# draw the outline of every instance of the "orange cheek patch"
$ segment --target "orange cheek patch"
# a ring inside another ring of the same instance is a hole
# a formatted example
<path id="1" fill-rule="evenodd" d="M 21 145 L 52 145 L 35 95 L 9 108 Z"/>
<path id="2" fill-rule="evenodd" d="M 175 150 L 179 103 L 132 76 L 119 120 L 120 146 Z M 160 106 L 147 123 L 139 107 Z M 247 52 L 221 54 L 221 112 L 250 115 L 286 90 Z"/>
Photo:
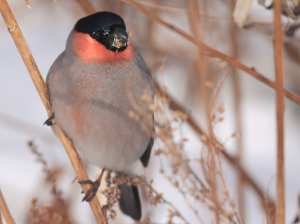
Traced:
<path id="1" fill-rule="evenodd" d="M 134 53 L 131 44 L 129 44 L 125 51 L 119 52 L 114 52 L 109 50 L 105 48 L 106 47 L 89 36 L 89 34 L 79 33 L 81 32 L 74 31 L 73 34 L 73 46 L 76 53 L 79 57 L 81 62 L 88 64 L 91 63 L 98 63 L 102 64 L 106 63 L 129 62 L 134 58 Z"/>

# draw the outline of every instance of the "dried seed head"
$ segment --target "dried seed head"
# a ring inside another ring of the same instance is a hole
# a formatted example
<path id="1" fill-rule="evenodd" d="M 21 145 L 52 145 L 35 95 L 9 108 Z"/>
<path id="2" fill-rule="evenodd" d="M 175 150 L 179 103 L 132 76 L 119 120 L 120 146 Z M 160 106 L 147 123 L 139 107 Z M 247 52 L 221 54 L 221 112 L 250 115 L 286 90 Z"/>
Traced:
<path id="1" fill-rule="evenodd" d="M 227 64 L 227 62 L 222 60 L 219 65 L 221 69 L 222 67 L 222 69 L 226 68 Z"/>
<path id="2" fill-rule="evenodd" d="M 219 105 L 217 108 L 217 111 L 221 113 L 222 113 L 226 110 L 225 109 L 223 105 Z"/>
<path id="3" fill-rule="evenodd" d="M 240 132 L 236 132 L 232 134 L 232 137 L 239 138 L 241 137 Z"/>
<path id="4" fill-rule="evenodd" d="M 206 143 L 207 141 L 207 136 L 206 135 L 202 135 L 201 134 L 200 139 L 202 143 Z"/>
<path id="5" fill-rule="evenodd" d="M 208 86 L 209 89 L 213 89 L 214 88 L 214 84 L 212 82 L 208 81 L 207 80 L 205 84 L 207 88 Z"/>

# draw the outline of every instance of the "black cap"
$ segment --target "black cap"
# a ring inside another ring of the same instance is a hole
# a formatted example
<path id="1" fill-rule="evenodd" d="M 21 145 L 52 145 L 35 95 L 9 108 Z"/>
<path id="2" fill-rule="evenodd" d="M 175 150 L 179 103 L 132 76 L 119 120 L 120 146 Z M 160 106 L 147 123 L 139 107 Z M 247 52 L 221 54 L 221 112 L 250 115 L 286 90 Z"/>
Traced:
<path id="1" fill-rule="evenodd" d="M 94 39 L 105 46 L 108 49 L 115 52 L 119 52 L 124 51 L 127 47 L 129 42 L 128 35 L 126 31 L 126 25 L 121 17 L 113 13 L 104 11 L 105 12 L 100 12 L 90 15 L 79 20 L 76 24 L 74 28 L 76 31 L 88 34 Z"/>

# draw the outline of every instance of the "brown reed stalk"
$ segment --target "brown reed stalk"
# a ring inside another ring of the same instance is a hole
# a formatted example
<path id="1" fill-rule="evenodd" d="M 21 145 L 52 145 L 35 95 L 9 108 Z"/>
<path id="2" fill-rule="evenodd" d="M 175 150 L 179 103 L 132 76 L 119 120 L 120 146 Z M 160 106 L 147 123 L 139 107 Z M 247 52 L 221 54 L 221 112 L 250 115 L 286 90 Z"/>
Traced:
<path id="1" fill-rule="evenodd" d="M 240 78 L 236 69 L 233 69 L 231 79 L 233 90 L 234 105 L 236 125 L 235 126 L 237 131 L 242 131 L 242 122 L 241 103 L 241 99 Z M 241 219 L 245 221 L 245 212 L 246 214 L 245 205 L 245 196 L 244 187 L 245 183 L 242 173 L 239 173 L 238 176 L 237 186 L 238 192 L 237 197 L 239 213 L 240 213 Z M 230 37 L 232 49 L 232 54 L 233 58 L 238 58 L 238 52 L 237 27 L 235 23 L 232 23 L 231 26 L 230 33 Z M 237 140 L 236 138 L 237 146 L 236 144 L 237 152 L 237 161 L 241 166 L 243 158 L 242 138 L 238 138 Z M 235 0 L 231 0 L 230 4 L 229 2 L 231 8 L 231 12 L 233 12 L 236 2 Z"/>
<path id="2" fill-rule="evenodd" d="M 184 31 L 176 26 L 166 22 L 154 13 L 148 10 L 135 1 L 129 0 L 122 0 L 134 8 L 143 13 L 158 23 L 176 32 L 204 50 L 208 52 L 214 57 L 226 61 L 236 67 L 249 74 L 253 77 L 257 79 L 267 85 L 275 89 L 276 88 L 276 84 L 272 81 L 258 73 L 254 68 L 250 68 L 245 65 L 239 61 L 227 55 L 220 52 L 198 40 L 194 37 Z M 300 105 L 300 97 L 284 89 L 284 93 L 286 97 L 287 97 L 296 103 Z"/>
<path id="3" fill-rule="evenodd" d="M 232 166 L 236 167 L 236 168 L 244 178 L 245 182 L 249 184 L 260 198 L 262 205 L 265 205 L 265 198 L 264 192 L 241 165 L 242 164 L 239 164 L 236 158 L 227 153 L 225 149 L 221 151 L 221 152 L 224 157 Z M 183 106 L 166 93 L 166 97 L 170 100 L 170 105 L 169 103 L 170 109 L 171 109 L 175 111 L 177 110 L 182 111 L 187 111 Z M 200 135 L 199 136 L 206 134 L 203 130 L 191 116 L 190 115 L 187 121 L 187 122 L 194 130 L 196 132 Z M 91 14 L 95 12 L 97 11 L 93 8 L 86 10 L 84 6 L 86 1 L 88 0 L 77 0 L 79 4 L 83 7 L 87 14 Z M 163 92 L 160 86 L 154 81 L 155 87 L 159 92 Z M 275 204 L 271 198 L 268 198 L 268 199 L 270 206 L 274 206 L 274 204 Z"/>
<path id="4" fill-rule="evenodd" d="M 284 91 L 283 58 L 283 38 L 282 34 L 281 13 L 281 0 L 275 0 L 274 3 L 274 53 L 275 59 L 274 57 L 276 80 L 276 97 L 277 119 L 277 224 L 285 224 L 285 212 L 284 189 L 284 111 L 285 107 L 284 102 Z"/>
<path id="5" fill-rule="evenodd" d="M 44 81 L 42 77 L 31 53 L 12 12 L 6 0 L 0 0 L 0 10 L 3 17 L 8 30 L 11 35 L 20 54 L 26 66 L 34 84 L 43 102 L 49 116 L 51 115 L 51 106 L 50 104 L 48 90 Z M 54 125 L 55 130 L 63 145 L 68 155 L 79 181 L 89 180 L 84 164 L 81 159 L 72 142 L 63 132 L 57 125 Z M 101 206 L 96 196 L 91 202 L 89 202 L 91 208 L 98 223 L 104 218 L 102 211 Z M 88 191 L 91 185 L 81 185 L 84 192 Z"/>
<path id="6" fill-rule="evenodd" d="M 6 220 L 7 224 L 15 224 L 15 222 L 7 206 L 1 190 L 0 188 L 0 211 L 3 215 L 5 220 Z M 0 221 L 1 219 L 0 223 L 2 222 L 1 215 L 1 213 L 0 215 Z"/>
<path id="7" fill-rule="evenodd" d="M 264 192 L 258 185 L 250 176 L 244 168 L 238 162 L 236 158 L 227 153 L 226 149 L 222 150 L 221 149 L 221 153 L 227 161 L 239 171 L 244 178 L 245 182 L 249 184 L 260 198 L 262 205 L 266 204 L 265 203 L 265 196 Z M 193 130 L 199 134 L 199 136 L 203 135 L 207 135 L 206 134 L 201 127 L 200 127 L 192 116 L 188 116 L 187 122 L 193 129 Z M 166 97 L 170 100 L 169 104 L 170 108 L 171 109 L 175 111 L 177 110 L 182 111 L 188 111 L 182 105 L 175 100 L 173 99 L 166 93 Z M 155 81 L 155 87 L 159 92 L 163 92 L 160 86 Z M 270 206 L 274 206 L 274 204 L 275 204 L 271 198 L 268 198 L 268 199 Z M 212 140 L 208 138 L 208 141 L 212 141 Z M 221 144 L 222 143 L 218 142 L 217 143 L 221 145 Z"/>
<path id="8" fill-rule="evenodd" d="M 196 64 L 196 68 L 199 78 L 200 83 L 199 84 L 201 91 L 201 101 L 204 102 L 204 111 L 206 122 L 207 127 L 210 131 L 209 132 L 211 135 L 212 131 L 210 119 L 209 100 L 209 92 L 206 86 L 207 76 L 207 59 L 201 52 L 201 47 L 198 46 L 198 55 Z M 200 27 L 200 22 L 199 5 L 197 0 L 189 0 L 185 3 L 187 3 L 187 8 L 190 25 L 195 38 L 199 41 L 202 42 Z M 211 160 L 209 164 L 211 164 L 209 169 L 212 182 L 212 192 L 213 196 L 212 198 L 215 205 L 214 208 L 216 224 L 220 224 L 220 218 L 218 196 L 215 171 L 216 169 L 216 165 L 214 161 L 214 157 L 212 154 Z M 210 144 L 207 144 L 208 148 L 209 148 L 208 152 L 212 152 Z"/>

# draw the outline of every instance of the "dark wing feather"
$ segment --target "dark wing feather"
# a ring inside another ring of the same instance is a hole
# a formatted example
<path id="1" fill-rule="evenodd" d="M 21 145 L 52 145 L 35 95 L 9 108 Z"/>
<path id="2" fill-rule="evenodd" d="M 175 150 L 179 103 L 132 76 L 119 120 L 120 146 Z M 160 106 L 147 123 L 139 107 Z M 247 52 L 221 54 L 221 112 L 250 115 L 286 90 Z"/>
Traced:
<path id="1" fill-rule="evenodd" d="M 154 143 L 154 139 L 152 138 L 150 138 L 150 141 L 147 147 L 145 152 L 144 153 L 140 158 L 141 161 L 145 168 L 146 167 L 147 167 L 149 161 L 152 148 Z"/>
<path id="2" fill-rule="evenodd" d="M 129 186 L 125 183 L 123 184 L 118 186 L 121 191 L 121 195 L 119 203 L 122 212 L 129 216 L 135 220 L 140 220 L 142 211 L 141 210 L 141 204 L 139 195 L 138 188 L 137 186 Z"/>

